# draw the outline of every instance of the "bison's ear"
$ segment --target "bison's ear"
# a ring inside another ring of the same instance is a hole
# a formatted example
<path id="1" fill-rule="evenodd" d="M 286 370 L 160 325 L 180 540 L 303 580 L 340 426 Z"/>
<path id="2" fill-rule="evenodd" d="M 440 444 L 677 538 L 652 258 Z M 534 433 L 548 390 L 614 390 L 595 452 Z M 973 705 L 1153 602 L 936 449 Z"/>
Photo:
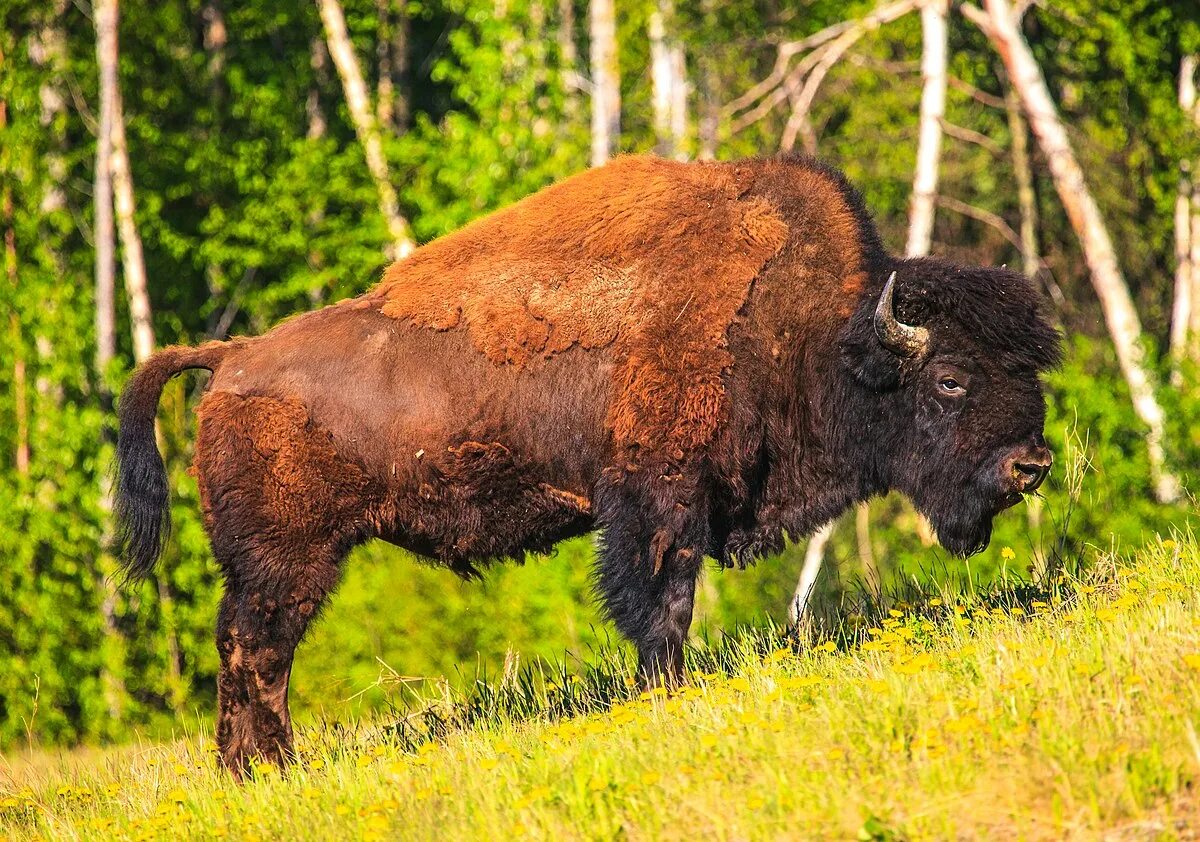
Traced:
<path id="1" fill-rule="evenodd" d="M 875 312 L 878 305 L 878 296 L 864 295 L 840 338 L 840 355 L 843 364 L 864 387 L 876 391 L 891 391 L 899 385 L 901 378 L 903 359 L 884 345 L 881 341 L 875 323 Z"/>
<path id="2" fill-rule="evenodd" d="M 843 364 L 863 386 L 874 391 L 882 392 L 894 390 L 901 383 L 902 360 L 883 346 L 876 337 L 870 318 L 860 325 L 857 314 L 848 325 L 840 343 L 840 355 Z"/>

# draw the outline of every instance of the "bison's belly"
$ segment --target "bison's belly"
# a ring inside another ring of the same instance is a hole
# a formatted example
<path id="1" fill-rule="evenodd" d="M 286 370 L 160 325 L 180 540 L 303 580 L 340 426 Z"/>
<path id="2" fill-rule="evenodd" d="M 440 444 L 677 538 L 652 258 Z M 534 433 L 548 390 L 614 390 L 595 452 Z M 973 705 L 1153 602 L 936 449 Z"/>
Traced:
<path id="1" fill-rule="evenodd" d="M 516 555 L 525 549 L 545 549 L 557 541 L 592 528 L 591 495 L 609 457 L 610 439 L 606 427 L 612 365 L 604 351 L 574 349 L 518 366 L 490 363 L 461 332 L 417 328 L 351 302 L 300 317 L 236 350 L 216 374 L 211 389 L 299 402 L 307 409 L 311 424 L 329 433 L 339 454 L 363 466 L 376 485 L 371 518 L 380 537 L 464 569 L 471 559 Z"/>

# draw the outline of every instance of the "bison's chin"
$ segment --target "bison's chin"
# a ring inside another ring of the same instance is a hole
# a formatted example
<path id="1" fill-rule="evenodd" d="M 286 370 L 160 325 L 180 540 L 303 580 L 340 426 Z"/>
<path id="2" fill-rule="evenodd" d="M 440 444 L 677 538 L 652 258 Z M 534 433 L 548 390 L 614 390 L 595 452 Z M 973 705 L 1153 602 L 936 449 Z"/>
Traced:
<path id="1" fill-rule="evenodd" d="M 991 541 L 993 512 L 977 511 L 969 511 L 966 506 L 950 513 L 926 513 L 937 534 L 938 541 L 946 549 L 963 559 L 983 551 Z"/>
<path id="2" fill-rule="evenodd" d="M 967 558 L 984 550 L 990 542 L 992 527 L 990 521 L 974 528 L 950 530 L 935 525 L 939 543 L 949 551 L 962 558 Z"/>

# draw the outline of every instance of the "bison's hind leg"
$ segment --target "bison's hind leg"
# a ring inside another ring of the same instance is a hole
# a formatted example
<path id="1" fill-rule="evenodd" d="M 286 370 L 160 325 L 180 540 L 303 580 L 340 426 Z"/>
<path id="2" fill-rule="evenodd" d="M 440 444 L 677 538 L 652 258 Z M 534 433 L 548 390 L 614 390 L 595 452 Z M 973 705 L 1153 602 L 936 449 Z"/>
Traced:
<path id="1" fill-rule="evenodd" d="M 352 545 L 365 536 L 370 486 L 362 469 L 337 454 L 331 437 L 310 421 L 303 407 L 293 402 L 215 392 L 201 404 L 196 466 L 212 549 L 226 580 L 218 616 L 217 643 L 219 654 L 217 741 L 222 761 L 235 775 L 243 775 L 256 760 L 282 764 L 291 758 L 294 742 L 287 697 L 294 650 L 340 577 L 341 562 Z"/>

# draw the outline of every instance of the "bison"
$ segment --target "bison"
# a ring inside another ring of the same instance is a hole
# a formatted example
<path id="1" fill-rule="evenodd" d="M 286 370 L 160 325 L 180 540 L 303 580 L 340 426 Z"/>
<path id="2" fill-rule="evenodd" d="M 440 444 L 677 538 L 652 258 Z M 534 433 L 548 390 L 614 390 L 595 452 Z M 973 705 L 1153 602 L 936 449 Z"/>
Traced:
<path id="1" fill-rule="evenodd" d="M 640 674 L 648 684 L 680 682 L 697 578 L 706 556 L 740 567 L 819 527 L 858 501 L 898 489 L 931 521 L 943 546 L 964 557 L 988 545 L 993 516 L 1037 488 L 1049 471 L 1040 373 L 1057 363 L 1060 340 L 1027 279 L 1012 271 L 889 256 L 859 194 L 838 171 L 804 156 L 698 164 L 632 156 L 574 176 L 427 245 L 390 267 L 370 292 L 292 319 L 259 337 L 164 349 L 139 367 L 120 397 L 115 500 L 124 565 L 133 578 L 152 570 L 169 527 L 166 476 L 153 434 L 156 406 L 165 383 L 184 369 L 212 372 L 198 415 L 194 466 L 212 551 L 225 579 L 215 632 L 220 655 L 217 740 L 223 763 L 237 775 L 254 759 L 284 763 L 293 751 L 287 687 L 295 648 L 337 582 L 343 559 L 354 545 L 378 537 L 474 578 L 490 562 L 550 550 L 559 540 L 600 529 L 597 588 L 608 618 L 637 646 Z"/>

